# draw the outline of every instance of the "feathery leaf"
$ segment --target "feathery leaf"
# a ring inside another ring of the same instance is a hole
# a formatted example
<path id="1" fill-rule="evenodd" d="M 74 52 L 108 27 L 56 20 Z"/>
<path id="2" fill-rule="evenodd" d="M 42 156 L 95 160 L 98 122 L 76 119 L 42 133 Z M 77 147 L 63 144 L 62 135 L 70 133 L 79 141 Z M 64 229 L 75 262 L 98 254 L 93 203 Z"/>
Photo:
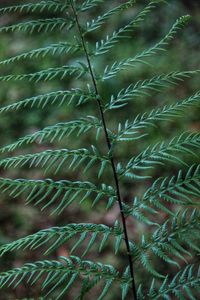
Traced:
<path id="1" fill-rule="evenodd" d="M 200 216 L 199 212 L 195 210 L 191 211 L 186 210 L 181 213 L 177 213 L 171 221 L 168 220 L 158 227 L 158 229 L 154 231 L 150 240 L 143 235 L 140 244 L 136 245 L 130 242 L 130 247 L 135 260 L 139 259 L 144 267 L 152 274 L 157 277 L 160 277 L 160 275 L 156 270 L 154 266 L 151 261 L 154 255 L 155 256 L 160 259 L 169 264 L 175 265 L 180 267 L 178 263 L 174 260 L 173 256 L 186 262 L 185 256 L 192 256 L 190 251 L 195 250 L 198 254 L 200 251 L 200 249 L 197 244 L 199 240 L 199 236 L 198 234 L 200 227 Z M 190 235 L 191 231 L 194 232 L 194 235 Z"/>
<path id="2" fill-rule="evenodd" d="M 23 137 L 22 137 L 15 142 L 9 145 L 0 148 L 0 152 L 2 152 L 9 151 L 7 152 L 13 151 L 17 148 L 21 146 L 26 144 L 30 144 L 36 142 L 40 144 L 41 143 L 47 140 L 51 143 L 52 143 L 56 140 L 60 141 L 62 139 L 66 137 L 68 137 L 76 132 L 77 137 L 78 136 L 84 133 L 86 133 L 90 130 L 95 128 L 98 134 L 100 129 L 101 131 L 101 122 L 97 118 L 90 116 L 86 117 L 88 118 L 82 118 L 77 120 L 71 121 L 64 123 L 59 123 L 55 125 L 49 126 L 43 129 L 32 134 L 27 135 Z"/>
<path id="3" fill-rule="evenodd" d="M 15 75 L 11 74 L 10 75 L 0 76 L 0 81 L 5 82 L 12 81 L 10 80 L 19 81 L 28 80 L 29 82 L 33 82 L 37 83 L 40 81 L 47 81 L 52 80 L 56 78 L 58 78 L 61 80 L 65 79 L 68 76 L 74 76 L 77 78 L 79 78 L 87 73 L 87 69 L 86 66 L 81 63 L 80 67 L 76 66 L 63 66 L 55 68 L 51 68 L 32 73 L 26 74 L 19 74 Z"/>
<path id="4" fill-rule="evenodd" d="M 167 105 L 153 109 L 152 111 L 137 115 L 135 119 L 131 122 L 127 120 L 123 126 L 119 124 L 117 133 L 114 137 L 115 141 L 128 141 L 137 140 L 141 137 L 146 136 L 146 133 L 141 133 L 141 129 L 149 128 L 151 126 L 155 126 L 156 121 L 168 121 L 173 118 L 182 116 L 184 114 L 184 110 L 189 108 L 192 106 L 200 104 L 200 90 L 197 93 L 188 98 L 173 104 Z"/>
<path id="5" fill-rule="evenodd" d="M 94 54 L 96 56 L 101 55 L 106 53 L 112 48 L 124 37 L 128 37 L 130 32 L 132 32 L 134 28 L 137 28 L 147 15 L 151 12 L 154 7 L 155 9 L 155 4 L 159 2 L 162 2 L 162 0 L 153 0 L 140 12 L 139 12 L 133 20 L 123 27 L 122 27 L 116 31 L 113 32 L 111 36 L 107 35 L 105 39 L 97 42 L 96 44 L 96 48 Z"/>
<path id="6" fill-rule="evenodd" d="M 164 88 L 167 88 L 172 85 L 177 85 L 178 83 L 183 81 L 184 79 L 192 77 L 194 75 L 199 74 L 200 70 L 195 70 L 193 71 L 188 71 L 172 72 L 168 74 L 164 74 L 156 76 L 150 79 L 142 80 L 138 81 L 136 84 L 132 84 L 127 87 L 128 88 L 123 89 L 118 93 L 116 97 L 112 96 L 110 101 L 111 102 L 106 105 L 105 106 L 105 111 L 109 109 L 115 109 L 120 108 L 126 106 L 128 101 L 134 101 L 138 97 L 145 96 L 149 96 L 151 91 L 160 91 Z"/>
<path id="7" fill-rule="evenodd" d="M 80 50 L 81 48 L 81 46 L 77 44 L 74 44 L 66 42 L 58 42 L 60 43 L 48 45 L 44 47 L 28 51 L 14 56 L 1 61 L 0 60 L 0 65 L 6 65 L 26 59 L 41 58 L 39 57 L 44 58 L 48 55 L 52 55 L 52 56 L 56 55 L 59 56 L 63 54 L 72 53 L 74 53 Z"/>
<path id="8" fill-rule="evenodd" d="M 18 5 L 11 6 L 0 8 L 0 14 L 13 13 L 32 13 L 37 12 L 41 13 L 45 11 L 56 12 L 62 12 L 69 7 L 69 4 L 62 4 L 56 1 L 47 0 L 45 1 L 41 1 L 37 3 L 29 3 Z"/>
<path id="9" fill-rule="evenodd" d="M 117 61 L 112 64 L 112 66 L 107 66 L 105 69 L 101 79 L 103 81 L 111 78 L 116 76 L 117 74 L 123 70 L 127 69 L 127 67 L 132 67 L 134 66 L 138 63 L 145 63 L 145 59 L 151 56 L 156 54 L 160 51 L 161 51 L 165 50 L 162 48 L 166 47 L 169 43 L 174 37 L 178 30 L 180 29 L 187 23 L 190 18 L 190 16 L 186 15 L 188 16 L 183 16 L 177 20 L 171 29 L 165 36 L 164 38 L 149 49 L 146 50 L 132 58 L 124 59 L 122 61 L 118 62 Z"/>
<path id="10" fill-rule="evenodd" d="M 155 180 L 151 186 L 140 198 L 135 197 L 132 208 L 128 205 L 124 205 L 124 210 L 127 216 L 132 215 L 138 219 L 148 224 L 155 224 L 146 217 L 142 215 L 142 211 L 149 212 L 153 214 L 157 214 L 159 209 L 168 214 L 172 214 L 169 209 L 164 206 L 168 203 L 183 205 L 198 205 L 198 201 L 194 201 L 200 197 L 200 165 L 192 165 L 187 171 L 185 175 L 183 175 L 184 173 L 181 169 L 176 176 L 168 177 L 161 177 Z M 156 207 L 151 209 L 150 204 Z"/>
<path id="11" fill-rule="evenodd" d="M 104 243 L 98 248 L 100 252 L 105 245 L 105 244 L 109 239 L 111 235 L 115 238 L 121 238 L 122 240 L 123 232 L 118 225 L 118 228 L 114 227 L 109 227 L 103 224 L 79 223 L 81 224 L 69 224 L 63 227 L 53 227 L 43 230 L 10 243 L 0 247 L 0 254 L 1 256 L 8 252 L 19 250 L 25 250 L 27 249 L 34 250 L 38 248 L 43 247 L 47 248 L 44 253 L 46 255 L 57 249 L 68 242 L 70 239 L 84 235 L 85 240 L 81 240 L 81 245 L 80 243 L 79 248 L 84 241 L 87 240 L 87 246 L 85 252 L 82 254 L 85 255 L 91 249 L 94 244 L 94 240 L 96 240 L 98 234 L 103 236 Z"/>
<path id="12" fill-rule="evenodd" d="M 93 183 L 89 182 L 83 182 L 79 181 L 75 182 L 65 180 L 57 181 L 53 181 L 52 179 L 40 180 L 12 179 L 4 178 L 0 178 L 0 193 L 9 193 L 9 195 L 15 198 L 21 195 L 26 194 L 25 198 L 27 203 L 34 203 L 34 205 L 42 205 L 42 210 L 46 208 L 55 203 L 55 208 L 53 212 L 59 214 L 68 206 L 73 202 L 79 199 L 79 203 L 81 203 L 89 197 L 95 194 L 93 201 L 92 201 L 94 206 L 101 198 L 106 197 L 108 198 L 108 203 L 114 203 L 116 199 L 115 191 L 112 187 L 102 184 L 100 188 L 96 187 Z"/>
<path id="13" fill-rule="evenodd" d="M 52 150 L 48 150 L 41 152 L 30 154 L 21 155 L 12 157 L 5 158 L 0 160 L 0 165 L 3 169 L 14 168 L 20 168 L 27 165 L 29 168 L 34 167 L 39 167 L 44 169 L 46 174 L 48 172 L 53 172 L 56 174 L 64 167 L 68 164 L 68 168 L 72 170 L 72 171 L 76 169 L 81 165 L 84 164 L 83 172 L 85 172 L 97 163 L 100 164 L 99 177 L 103 172 L 105 167 L 110 163 L 109 158 L 103 156 L 99 153 L 98 149 L 93 146 L 90 150 L 84 148 L 80 149 L 72 150 L 66 149 Z"/>
<path id="14" fill-rule="evenodd" d="M 113 267 L 109 265 L 105 265 L 101 263 L 95 263 L 91 261 L 83 261 L 79 258 L 75 256 L 72 256 L 68 258 L 64 257 L 60 257 L 60 261 L 56 261 L 54 260 L 50 261 L 46 260 L 34 263 L 30 263 L 26 264 L 22 267 L 11 270 L 0 274 L 0 287 L 9 287 L 13 284 L 15 288 L 25 280 L 27 283 L 32 285 L 38 283 L 45 275 L 45 280 L 43 280 L 42 286 L 42 290 L 46 291 L 44 296 L 45 298 L 51 294 L 58 286 L 62 286 L 63 282 L 65 284 L 58 296 L 56 296 L 55 300 L 61 299 L 62 295 L 66 293 L 71 286 L 71 285 L 79 276 L 83 276 L 85 278 L 89 281 L 96 279 L 98 283 L 99 279 L 104 282 L 103 292 L 107 287 L 107 283 L 111 281 L 127 282 L 125 277 L 121 277 L 118 271 Z"/>
<path id="15" fill-rule="evenodd" d="M 116 14 L 117 13 L 129 8 L 132 7 L 135 2 L 135 0 L 129 0 L 124 3 L 120 4 L 120 5 L 109 10 L 105 13 L 102 15 L 101 15 L 89 22 L 87 22 L 86 27 L 84 34 L 88 33 L 97 29 L 103 25 L 111 16 Z"/>
<path id="16" fill-rule="evenodd" d="M 55 105 L 59 107 L 64 104 L 71 105 L 74 101 L 76 106 L 77 106 L 81 105 L 90 100 L 94 99 L 94 96 L 78 88 L 76 89 L 57 91 L 46 94 L 36 96 L 12 103 L 8 105 L 1 107 L 0 108 L 0 113 L 3 113 L 12 111 L 16 111 L 23 108 L 38 108 L 43 109 L 50 105 Z"/>
<path id="17" fill-rule="evenodd" d="M 81 5 L 77 6 L 77 10 L 79 10 L 83 12 L 95 7 L 99 5 L 105 1 L 106 0 L 85 0 Z"/>
<path id="18" fill-rule="evenodd" d="M 184 160 L 176 156 L 179 153 L 188 154 L 196 156 L 195 151 L 189 148 L 199 148 L 200 144 L 200 133 L 189 133 L 185 132 L 180 135 L 176 137 L 174 137 L 171 141 L 167 143 L 163 142 L 161 143 L 157 143 L 153 146 L 149 146 L 143 151 L 138 155 L 130 159 L 128 163 L 124 169 L 119 162 L 118 167 L 118 173 L 121 177 L 124 175 L 132 178 L 136 177 L 140 175 L 134 174 L 135 170 L 147 170 L 153 168 L 157 164 L 163 164 L 166 162 L 172 163 L 177 162 L 182 164 L 187 165 Z M 142 175 L 141 178 L 145 178 Z"/>
<path id="19" fill-rule="evenodd" d="M 184 176 L 182 170 L 179 171 L 177 176 L 172 176 L 171 178 L 167 177 L 163 178 L 158 178 L 152 185 L 144 194 L 141 201 L 147 201 L 152 203 L 156 205 L 159 198 L 168 202 L 176 204 L 189 204 L 193 204 L 193 198 L 197 197 L 196 198 L 200 197 L 200 165 L 192 165 Z"/>
<path id="20" fill-rule="evenodd" d="M 45 32 L 45 33 L 54 31 L 55 30 L 61 31 L 63 29 L 68 25 L 67 29 L 69 30 L 70 29 L 72 25 L 70 21 L 71 21 L 71 19 L 69 20 L 66 18 L 52 18 L 50 19 L 41 19 L 24 22 L 7 26 L 1 26 L 0 29 L 0 33 L 3 32 L 9 32 L 20 31 L 25 32 L 31 34 L 34 32 Z"/>
<path id="21" fill-rule="evenodd" d="M 178 299 L 182 300 L 191 299 L 196 299 L 193 295 L 195 290 L 199 292 L 200 276 L 200 270 L 199 268 L 196 274 L 194 274 L 195 265 L 187 265 L 187 266 L 176 274 L 172 280 L 169 279 L 169 276 L 166 276 L 162 284 L 158 290 L 156 286 L 155 285 L 155 281 L 153 281 L 150 289 L 148 295 L 147 294 L 148 299 L 172 299 L 175 297 Z M 140 300 L 144 299 L 144 293 L 143 293 L 140 288 L 139 294 L 138 292 L 139 297 L 138 299 Z M 186 296 L 187 298 L 184 297 Z"/>

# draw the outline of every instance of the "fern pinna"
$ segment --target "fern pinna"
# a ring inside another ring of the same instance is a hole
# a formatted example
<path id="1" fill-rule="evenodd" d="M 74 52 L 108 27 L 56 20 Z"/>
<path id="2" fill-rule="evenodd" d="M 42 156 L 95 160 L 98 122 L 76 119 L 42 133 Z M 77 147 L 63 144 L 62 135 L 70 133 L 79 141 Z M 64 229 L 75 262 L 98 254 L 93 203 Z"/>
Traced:
<path id="1" fill-rule="evenodd" d="M 166 141 L 160 141 L 152 145 L 145 146 L 144 140 L 149 133 L 149 128 L 157 126 L 162 121 L 168 121 L 182 115 L 191 107 L 199 104 L 200 92 L 171 104 L 161 105 L 149 111 L 142 112 L 127 120 L 122 120 L 113 128 L 109 128 L 109 114 L 129 109 L 129 104 L 141 97 L 148 97 L 199 73 L 199 70 L 187 70 L 155 75 L 150 78 L 129 84 L 108 99 L 104 97 L 106 86 L 120 81 L 120 73 L 127 69 L 132 74 L 131 69 L 148 62 L 148 59 L 164 50 L 188 22 L 189 16 L 183 16 L 176 20 L 165 36 L 149 48 L 130 57 L 112 61 L 106 66 L 101 66 L 101 57 L 105 57 L 126 38 L 132 40 L 134 32 L 151 13 L 162 0 L 150 0 L 139 12 L 134 10 L 135 0 L 123 1 L 121 5 L 115 6 L 115 1 L 110 1 L 110 8 L 98 15 L 98 10 L 104 8 L 104 0 L 50 0 L 30 3 L 16 4 L 0 9 L 1 14 L 20 14 L 25 20 L 16 24 L 7 25 L 0 28 L 1 33 L 23 32 L 29 34 L 44 34 L 50 36 L 55 32 L 62 32 L 65 39 L 4 59 L 0 61 L 1 66 L 11 66 L 15 63 L 48 57 L 55 63 L 48 68 L 24 74 L 0 75 L 0 81 L 47 82 L 54 79 L 67 81 L 74 77 L 80 85 L 67 90 L 54 90 L 6 105 L 0 108 L 0 114 L 13 112 L 20 113 L 21 109 L 36 109 L 44 110 L 50 107 L 61 107 L 65 110 L 66 105 L 71 105 L 74 110 L 89 105 L 95 113 L 89 116 L 82 114 L 80 118 L 57 123 L 25 136 L 7 145 L 2 145 L 0 149 L 1 156 L 0 165 L 3 170 L 11 168 L 36 167 L 44 171 L 44 177 L 35 179 L 25 178 L 21 179 L 0 177 L 0 191 L 13 198 L 22 197 L 31 205 L 39 205 L 42 210 L 48 209 L 55 214 L 61 214 L 72 205 L 77 202 L 84 206 L 85 201 L 89 198 L 93 211 L 101 202 L 105 209 L 110 210 L 117 203 L 120 211 L 119 216 L 112 224 L 76 223 L 65 224 L 61 227 L 51 227 L 2 245 L 0 251 L 2 256 L 9 252 L 16 251 L 41 249 L 48 258 L 31 263 L 0 273 L 0 287 L 15 289 L 25 281 L 32 288 L 40 286 L 42 299 L 68 299 L 69 290 L 78 284 L 74 294 L 74 299 L 89 299 L 91 290 L 98 286 L 98 299 L 155 299 L 199 299 L 200 271 L 192 259 L 200 252 L 199 245 L 200 214 L 198 209 L 200 193 L 200 166 L 195 162 L 200 144 L 200 134 L 196 132 L 182 132 Z M 128 23 L 102 37 L 100 41 L 94 42 L 96 31 L 100 30 L 116 16 L 121 17 L 126 11 L 135 13 Z M 94 253 L 101 253 L 110 240 L 115 255 L 123 256 L 124 267 L 114 266 L 108 260 L 103 263 L 94 261 Z M 81 181 L 82 176 L 73 181 L 65 178 L 57 179 L 61 170 L 68 168 L 72 172 L 77 169 L 87 175 L 98 174 L 98 184 L 93 181 L 94 175 L 87 181 Z M 72 136 L 81 137 L 92 134 L 97 137 L 92 146 L 76 149 L 63 146 L 69 144 Z M 126 203 L 124 187 L 131 186 L 131 182 L 144 183 L 147 187 L 143 195 L 135 195 L 132 203 Z M 154 178 L 151 172 L 155 167 L 175 164 L 181 165 L 179 172 L 170 176 Z M 26 149 L 32 143 L 56 143 L 58 148 L 50 147 L 39 152 L 28 153 Z M 141 151 L 136 153 L 127 160 L 120 156 L 120 149 L 129 142 L 129 154 L 141 140 Z M 55 251 L 62 246 L 71 247 L 69 256 L 55 258 Z M 138 234 L 128 229 L 128 222 L 143 225 L 144 234 Z M 56 65 L 57 58 L 69 56 L 72 58 L 70 64 Z M 167 274 L 167 265 L 172 265 L 174 274 Z M 112 298 L 110 293 L 115 286 L 119 289 Z M 90 254 L 94 247 L 92 260 L 83 257 Z M 108 172 L 110 182 L 104 182 L 104 176 Z M 77 250 L 81 257 L 72 254 Z M 25 150 L 19 155 L 20 148 Z M 188 156 L 193 158 L 187 161 Z"/>

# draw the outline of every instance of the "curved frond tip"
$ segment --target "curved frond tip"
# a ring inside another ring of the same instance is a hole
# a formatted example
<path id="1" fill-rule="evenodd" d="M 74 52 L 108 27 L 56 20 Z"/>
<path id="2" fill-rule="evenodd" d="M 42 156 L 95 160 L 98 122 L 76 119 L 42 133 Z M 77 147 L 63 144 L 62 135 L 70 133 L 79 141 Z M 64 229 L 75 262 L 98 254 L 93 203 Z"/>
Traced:
<path id="1" fill-rule="evenodd" d="M 85 32 L 84 30 L 84 35 L 88 33 L 97 29 L 103 25 L 111 16 L 116 14 L 117 13 L 124 11 L 124 10 L 129 8 L 133 6 L 134 3 L 135 5 L 136 0 L 130 0 L 115 7 L 107 11 L 102 15 L 98 16 L 97 18 L 92 20 L 92 21 L 87 22 Z"/>
<path id="2" fill-rule="evenodd" d="M 117 62 L 117 61 L 112 64 L 112 66 L 108 66 L 106 67 L 102 76 L 101 80 L 104 81 L 114 77 L 120 72 L 128 68 L 129 67 L 133 67 L 138 63 L 145 63 L 146 59 L 147 58 L 158 53 L 159 52 L 164 50 L 164 49 L 174 37 L 179 29 L 180 29 L 187 23 L 190 18 L 190 16 L 186 15 L 178 19 L 172 27 L 170 31 L 165 35 L 163 39 L 147 50 L 143 51 L 143 52 L 136 55 L 135 57 L 122 60 L 123 61 Z"/>
<path id="3" fill-rule="evenodd" d="M 113 32 L 110 36 L 107 35 L 105 39 L 100 41 L 97 41 L 95 50 L 93 54 L 93 55 L 97 56 L 102 55 L 106 53 L 111 49 L 124 37 L 129 37 L 131 32 L 141 24 L 144 19 L 153 9 L 157 3 L 162 2 L 162 0 L 155 1 L 153 0 L 151 1 L 150 1 L 148 5 L 135 16 L 133 20 L 123 27 L 119 28 L 118 30 Z M 97 78 L 103 80 L 106 78 L 100 77 L 102 78 Z"/>

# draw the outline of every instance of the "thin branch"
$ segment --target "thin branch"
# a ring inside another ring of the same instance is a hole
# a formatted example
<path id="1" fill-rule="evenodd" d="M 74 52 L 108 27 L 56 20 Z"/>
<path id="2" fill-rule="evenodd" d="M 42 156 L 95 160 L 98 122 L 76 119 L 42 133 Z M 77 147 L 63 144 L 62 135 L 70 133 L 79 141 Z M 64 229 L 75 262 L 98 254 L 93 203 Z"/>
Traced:
<path id="1" fill-rule="evenodd" d="M 133 264 L 132 257 L 129 244 L 129 240 L 126 221 L 125 215 L 123 209 L 122 198 L 121 198 L 119 182 L 117 174 L 115 161 L 113 157 L 110 157 L 110 160 L 112 168 L 115 183 L 117 194 L 117 198 L 120 209 L 121 218 L 123 226 L 124 238 L 126 246 L 127 251 L 127 255 L 129 263 L 130 271 L 132 282 L 132 286 L 133 300 L 137 300 L 137 295 L 134 274 L 134 269 Z M 86 57 L 88 65 L 89 70 L 93 84 L 99 109 L 99 112 L 101 117 L 107 145 L 109 152 L 111 151 L 111 143 L 109 137 L 106 123 L 103 110 L 100 94 L 99 95 L 97 84 L 90 59 L 86 46 L 86 44 L 81 27 L 79 21 L 77 13 L 73 3 L 73 0 L 70 0 L 71 5 L 75 18 L 79 33 L 81 38 L 82 44 Z"/>

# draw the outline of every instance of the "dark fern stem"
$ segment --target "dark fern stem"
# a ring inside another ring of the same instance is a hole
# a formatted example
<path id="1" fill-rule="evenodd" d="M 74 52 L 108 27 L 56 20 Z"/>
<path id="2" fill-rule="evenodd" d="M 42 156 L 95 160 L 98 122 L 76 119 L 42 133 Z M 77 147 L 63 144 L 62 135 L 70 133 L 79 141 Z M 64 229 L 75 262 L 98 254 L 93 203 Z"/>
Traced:
<path id="1" fill-rule="evenodd" d="M 124 235 L 124 239 L 126 246 L 128 262 L 129 262 L 130 273 L 132 281 L 132 288 L 133 300 L 137 300 L 137 293 L 136 286 L 135 282 L 134 269 L 131 253 L 129 243 L 129 239 L 128 234 L 125 214 L 123 208 L 123 204 L 120 192 L 120 187 L 118 178 L 117 174 L 115 161 L 111 153 L 110 159 L 116 190 L 117 196 L 117 200 L 119 205 Z M 103 128 L 107 145 L 109 153 L 110 153 L 112 147 L 108 133 L 106 122 L 103 110 L 101 101 L 101 97 L 99 93 L 97 84 L 93 70 L 93 69 L 89 54 L 87 50 L 86 44 L 82 31 L 76 10 L 74 6 L 73 0 L 70 0 L 71 5 L 72 9 L 76 22 L 79 34 L 81 38 L 82 44 L 86 57 L 88 65 L 89 70 L 93 84 L 94 90 L 95 90 L 96 100 L 98 104 L 99 111 L 103 126 Z"/>

